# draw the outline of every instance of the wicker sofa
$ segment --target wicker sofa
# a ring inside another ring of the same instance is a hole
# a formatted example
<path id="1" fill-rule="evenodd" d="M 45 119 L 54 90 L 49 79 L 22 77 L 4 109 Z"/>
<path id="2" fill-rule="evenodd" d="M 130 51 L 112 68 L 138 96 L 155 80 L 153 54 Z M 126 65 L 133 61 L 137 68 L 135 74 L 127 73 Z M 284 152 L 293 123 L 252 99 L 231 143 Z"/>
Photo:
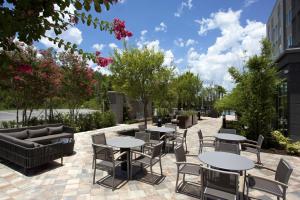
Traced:
<path id="1" fill-rule="evenodd" d="M 74 145 L 74 130 L 71 128 L 61 124 L 51 124 L 47 125 L 35 126 L 30 127 L 7 129 L 0 129 L 0 158 L 7 160 L 16 164 L 24 168 L 25 172 L 29 169 L 35 167 L 39 166 L 51 161 L 61 158 L 61 164 L 63 161 L 63 157 L 69 155 L 73 153 Z"/>

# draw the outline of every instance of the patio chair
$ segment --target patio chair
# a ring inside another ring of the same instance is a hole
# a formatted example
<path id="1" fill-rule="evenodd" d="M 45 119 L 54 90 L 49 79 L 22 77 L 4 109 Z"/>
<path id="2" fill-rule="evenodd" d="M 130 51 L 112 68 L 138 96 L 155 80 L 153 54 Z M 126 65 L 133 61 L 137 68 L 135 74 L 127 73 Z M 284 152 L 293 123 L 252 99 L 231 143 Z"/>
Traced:
<path id="1" fill-rule="evenodd" d="M 284 200 L 286 200 L 286 193 L 288 186 L 288 182 L 293 169 L 284 159 L 280 159 L 276 171 L 272 169 L 266 167 L 262 167 L 260 168 L 265 169 L 276 173 L 275 174 L 274 180 L 263 177 L 257 176 L 250 174 L 248 174 L 246 178 L 247 196 L 248 196 L 250 187 L 252 189 L 253 189 L 265 192 L 276 196 L 278 200 L 281 198 Z"/>
<path id="2" fill-rule="evenodd" d="M 203 136 L 201 129 L 198 131 L 199 145 L 199 154 L 202 153 L 204 147 L 215 147 L 215 137 L 213 136 Z"/>
<path id="3" fill-rule="evenodd" d="M 237 134 L 236 129 L 232 129 L 220 128 L 219 131 L 219 133 L 224 133 L 233 134 Z"/>
<path id="4" fill-rule="evenodd" d="M 143 167 L 143 165 L 149 166 L 151 175 L 153 175 L 153 172 L 152 167 L 157 163 L 161 164 L 160 165 L 160 173 L 162 177 L 163 175 L 162 166 L 161 162 L 161 158 L 163 142 L 161 142 L 155 145 L 154 145 L 150 155 L 140 152 L 136 151 L 132 151 L 132 154 L 137 154 L 139 157 L 131 161 L 131 172 L 130 177 L 132 177 L 132 168 L 133 164 L 140 164 L 141 166 L 142 169 Z M 153 185 L 155 184 L 154 182 Z M 131 157 L 132 159 L 132 156 Z"/>
<path id="5" fill-rule="evenodd" d="M 182 136 L 178 136 L 174 139 L 176 140 L 172 140 L 173 144 L 173 146 L 175 145 L 176 147 L 179 143 L 180 144 L 184 145 L 185 149 L 185 152 L 187 152 L 187 144 L 186 140 L 187 134 L 187 129 L 185 129 Z"/>
<path id="6" fill-rule="evenodd" d="M 174 130 L 177 131 L 177 125 L 176 124 L 168 123 L 164 125 L 166 126 L 164 127 L 176 129 Z"/>
<path id="7" fill-rule="evenodd" d="M 242 147 L 243 147 L 242 149 L 247 152 L 253 153 L 257 155 L 257 164 L 262 165 L 260 154 L 261 150 L 262 143 L 263 145 L 264 137 L 261 135 L 260 134 L 257 141 L 249 140 L 248 140 L 244 143 L 242 143 Z"/>
<path id="8" fill-rule="evenodd" d="M 92 137 L 92 142 L 95 144 L 101 144 L 105 145 L 107 144 L 106 141 L 106 137 L 104 133 L 96 133 L 98 134 L 94 134 L 90 137 Z"/>
<path id="9" fill-rule="evenodd" d="M 186 174 L 190 175 L 199 176 L 200 178 L 200 173 L 201 165 L 199 164 L 188 162 L 187 161 L 186 157 L 189 156 L 193 156 L 195 155 L 191 155 L 185 154 L 185 151 L 183 146 L 182 144 L 177 146 L 174 148 L 176 160 L 177 170 L 177 175 L 175 188 L 175 192 L 178 192 L 179 187 L 185 183 L 185 176 Z M 183 178 L 182 182 L 178 185 L 179 178 L 180 174 L 183 174 Z"/>
<path id="10" fill-rule="evenodd" d="M 201 166 L 201 172 L 202 194 L 202 199 L 210 198 L 217 199 L 221 199 L 234 200 L 238 199 L 239 195 L 239 178 L 240 174 L 235 172 L 224 171 L 219 169 L 209 168 Z"/>
<path id="11" fill-rule="evenodd" d="M 143 146 L 139 147 L 131 148 L 131 150 L 137 151 L 144 152 L 145 148 L 147 149 L 151 148 L 150 141 L 150 133 L 148 133 L 144 131 L 137 131 L 139 132 L 135 132 L 135 138 L 138 139 L 142 140 L 146 143 Z"/>
<path id="12" fill-rule="evenodd" d="M 93 180 L 93 184 L 95 184 L 95 179 L 96 171 L 97 169 L 105 171 L 112 171 L 112 178 L 113 176 L 112 183 L 112 189 L 114 192 L 115 186 L 115 173 L 116 167 L 120 165 L 125 162 L 127 162 L 127 178 L 129 181 L 129 157 L 127 154 L 127 160 L 123 161 L 119 159 L 120 157 L 128 153 L 126 152 L 119 154 L 115 159 L 114 156 L 113 148 L 109 146 L 100 144 L 92 144 L 94 156 L 93 155 L 95 165 L 94 169 Z"/>
<path id="13" fill-rule="evenodd" d="M 139 131 L 145 131 L 146 130 L 146 126 L 143 124 L 139 124 L 138 127 Z"/>
<path id="14" fill-rule="evenodd" d="M 218 141 L 215 146 L 215 151 L 218 151 L 231 153 L 240 155 L 240 145 L 236 143 L 229 143 Z"/>

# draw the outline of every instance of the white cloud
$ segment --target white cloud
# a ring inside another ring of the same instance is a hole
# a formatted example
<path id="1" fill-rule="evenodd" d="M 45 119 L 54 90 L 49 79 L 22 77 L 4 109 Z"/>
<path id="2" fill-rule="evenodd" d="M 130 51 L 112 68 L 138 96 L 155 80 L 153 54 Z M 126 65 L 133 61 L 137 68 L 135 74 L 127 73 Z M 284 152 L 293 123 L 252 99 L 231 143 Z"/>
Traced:
<path id="1" fill-rule="evenodd" d="M 56 37 L 55 31 L 54 33 L 53 29 L 46 31 L 46 36 L 53 38 L 57 37 L 64 40 L 66 42 L 70 42 L 77 45 L 81 44 L 82 40 L 83 40 L 82 36 L 82 32 L 76 27 L 73 27 L 69 26 L 67 30 L 62 32 L 63 33 L 57 36 Z M 42 37 L 40 41 L 46 48 L 52 47 L 59 51 L 63 50 L 61 49 L 63 48 L 59 48 L 57 44 L 55 44 L 47 39 L 46 37 Z M 75 9 L 74 5 L 70 4 L 70 6 L 65 9 L 67 11 L 74 14 Z M 69 16 L 67 15 L 63 15 L 65 16 L 60 15 L 60 19 L 61 18 L 65 21 L 69 21 Z M 57 5 L 55 3 L 54 8 L 58 10 L 59 9 Z M 47 19 L 51 22 L 53 22 L 52 18 L 50 17 Z"/>
<path id="2" fill-rule="evenodd" d="M 179 64 L 183 62 L 185 60 L 182 58 L 180 58 L 174 61 L 175 64 Z"/>
<path id="3" fill-rule="evenodd" d="M 108 46 L 112 49 L 115 49 L 119 47 L 114 43 L 110 43 Z"/>
<path id="4" fill-rule="evenodd" d="M 126 0 L 117 0 L 119 1 L 117 2 L 122 4 L 126 2 Z"/>
<path id="5" fill-rule="evenodd" d="M 82 36 L 82 32 L 76 27 L 72 27 L 68 29 L 58 36 L 66 42 L 70 42 L 77 45 L 81 44 L 82 40 L 83 40 Z M 52 47 L 57 50 L 60 51 L 63 49 L 61 48 L 59 48 L 57 44 L 55 44 L 52 42 L 48 40 L 49 39 L 44 37 L 39 41 L 47 48 Z M 53 30 L 50 30 L 46 32 L 46 36 L 53 38 L 57 37 Z"/>
<path id="6" fill-rule="evenodd" d="M 103 44 L 99 44 L 97 43 L 92 46 L 93 48 L 94 49 L 98 51 L 100 51 L 106 46 Z"/>
<path id="7" fill-rule="evenodd" d="M 157 32 L 161 32 L 159 31 L 163 32 L 167 32 L 167 27 L 164 22 L 162 22 L 158 25 L 160 26 L 155 27 L 155 31 Z"/>
<path id="8" fill-rule="evenodd" d="M 244 3 L 244 7 L 248 7 L 257 2 L 259 1 L 257 0 L 245 0 Z"/>
<path id="9" fill-rule="evenodd" d="M 141 32 L 141 36 L 143 36 L 149 31 L 145 30 L 142 30 Z"/>
<path id="10" fill-rule="evenodd" d="M 207 52 L 203 53 L 199 53 L 196 49 L 190 48 L 187 54 L 187 61 L 191 71 L 200 75 L 200 78 L 206 81 L 210 81 L 222 85 L 228 89 L 231 89 L 233 85 L 230 75 L 228 73 L 228 67 L 234 66 L 241 69 L 244 60 L 253 55 L 260 53 L 260 42 L 263 37 L 265 37 L 265 24 L 259 22 L 247 20 L 247 24 L 243 27 L 240 23 L 240 16 L 242 11 L 233 11 L 230 9 L 227 11 L 219 11 L 210 15 L 210 18 L 206 19 L 202 19 L 197 21 L 200 25 L 200 29 L 198 33 L 201 35 L 205 35 L 210 30 L 217 29 L 221 31 L 221 36 L 217 37 L 215 43 L 208 48 Z"/>
<path id="11" fill-rule="evenodd" d="M 163 65 L 170 66 L 172 66 L 174 62 L 174 55 L 172 51 L 170 50 L 168 50 L 164 52 L 164 61 Z"/>
<path id="12" fill-rule="evenodd" d="M 189 39 L 185 41 L 181 38 L 177 38 L 179 39 L 174 40 L 174 44 L 177 46 L 182 47 L 186 47 L 194 45 L 198 43 L 198 42 L 192 39 Z"/>
<path id="13" fill-rule="evenodd" d="M 186 9 L 191 10 L 192 6 L 193 6 L 192 4 L 192 0 L 183 0 L 177 10 L 178 11 L 174 13 L 174 16 L 177 17 L 181 17 L 182 14 L 185 8 L 188 8 Z"/>

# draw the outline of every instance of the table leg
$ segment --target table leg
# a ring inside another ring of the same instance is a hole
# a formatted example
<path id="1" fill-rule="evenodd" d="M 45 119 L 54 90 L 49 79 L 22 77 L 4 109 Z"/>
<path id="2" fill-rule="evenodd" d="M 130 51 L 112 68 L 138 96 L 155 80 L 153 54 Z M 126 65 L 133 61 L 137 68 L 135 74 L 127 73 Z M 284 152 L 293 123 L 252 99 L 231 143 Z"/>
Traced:
<path id="1" fill-rule="evenodd" d="M 126 152 L 128 153 L 126 154 L 122 156 L 121 155 L 121 160 L 124 161 L 126 161 L 126 162 L 123 162 L 121 165 L 122 172 L 123 171 L 127 171 L 127 161 L 127 155 L 130 156 L 130 149 L 128 148 L 121 148 L 120 151 L 121 153 Z M 130 158 L 129 160 L 129 167 L 130 165 Z"/>
<path id="2" fill-rule="evenodd" d="M 246 177 L 246 171 L 243 171 L 244 175 L 243 188 L 243 193 L 242 196 L 244 200 L 245 198 L 245 191 Z"/>

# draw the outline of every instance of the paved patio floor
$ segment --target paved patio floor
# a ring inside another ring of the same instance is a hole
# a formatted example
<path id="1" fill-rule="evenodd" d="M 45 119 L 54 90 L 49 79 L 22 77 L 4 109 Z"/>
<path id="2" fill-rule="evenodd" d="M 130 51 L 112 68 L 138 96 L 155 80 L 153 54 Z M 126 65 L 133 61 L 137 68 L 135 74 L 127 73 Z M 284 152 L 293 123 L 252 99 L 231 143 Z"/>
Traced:
<path id="1" fill-rule="evenodd" d="M 183 194 L 176 193 L 174 191 L 176 176 L 176 171 L 175 158 L 173 153 L 169 153 L 162 157 L 162 162 L 163 172 L 165 176 L 161 183 L 154 186 L 139 180 L 132 180 L 113 192 L 111 189 L 102 186 L 98 184 L 92 185 L 92 158 L 91 135 L 98 132 L 105 132 L 108 138 L 117 136 L 115 131 L 128 128 L 137 127 L 137 123 L 132 125 L 119 125 L 114 127 L 93 131 L 77 133 L 75 137 L 76 142 L 75 147 L 76 154 L 64 158 L 64 165 L 60 166 L 59 161 L 51 163 L 39 170 L 34 172 L 29 176 L 24 176 L 17 167 L 4 161 L 0 161 L 0 199 L 99 199 L 97 200 L 105 199 L 109 200 L 120 199 L 137 199 L 141 200 L 146 199 L 158 200 L 169 199 L 196 199 Z M 266 153 L 262 153 L 262 160 L 267 167 L 276 168 L 278 162 L 282 156 L 295 168 L 290 180 L 287 198 L 289 200 L 300 200 L 300 158 L 288 156 L 284 156 Z M 188 129 L 187 145 L 191 154 L 196 154 L 198 151 L 198 140 L 197 131 L 201 128 L 204 135 L 214 135 L 221 125 L 221 119 L 205 118 L 196 125 Z M 258 192 L 250 192 L 251 199 L 275 199 L 268 195 Z M 252 169 L 249 173 L 260 175 L 271 178 L 274 175 L 261 169 Z M 97 181 L 108 174 L 105 172 L 97 171 Z M 244 152 L 241 154 L 255 160 L 255 156 Z M 153 168 L 154 172 L 159 172 L 159 165 Z M 197 178 L 188 177 L 188 180 L 194 181 L 198 181 Z M 196 157 L 191 159 L 193 162 L 199 162 Z M 207 149 L 204 151 L 212 151 L 212 149 Z"/>

